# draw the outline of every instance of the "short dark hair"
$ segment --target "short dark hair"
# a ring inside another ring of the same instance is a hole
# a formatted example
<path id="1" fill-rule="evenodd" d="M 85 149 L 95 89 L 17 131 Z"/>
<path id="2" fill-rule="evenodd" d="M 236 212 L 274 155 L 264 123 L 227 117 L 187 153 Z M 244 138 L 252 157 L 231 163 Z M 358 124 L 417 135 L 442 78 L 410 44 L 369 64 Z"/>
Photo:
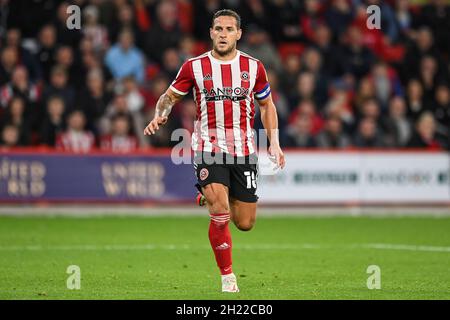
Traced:
<path id="1" fill-rule="evenodd" d="M 236 12 L 232 10 L 228 9 L 221 9 L 223 10 L 216 11 L 213 16 L 212 22 L 212 26 L 214 26 L 214 20 L 219 17 L 222 16 L 230 16 L 235 18 L 236 20 L 237 29 L 240 29 L 241 27 L 241 19 L 240 15 Z"/>

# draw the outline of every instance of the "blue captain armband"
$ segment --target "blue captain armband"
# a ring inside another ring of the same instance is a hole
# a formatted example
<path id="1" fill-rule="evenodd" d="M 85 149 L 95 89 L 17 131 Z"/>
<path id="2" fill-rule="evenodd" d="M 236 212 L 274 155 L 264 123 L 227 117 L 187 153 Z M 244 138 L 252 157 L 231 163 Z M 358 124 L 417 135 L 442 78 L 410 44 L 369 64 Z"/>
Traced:
<path id="1" fill-rule="evenodd" d="M 259 100 L 262 100 L 269 96 L 270 92 L 271 93 L 270 85 L 268 82 L 264 87 L 263 89 L 258 92 L 255 93 L 255 98 Z"/>

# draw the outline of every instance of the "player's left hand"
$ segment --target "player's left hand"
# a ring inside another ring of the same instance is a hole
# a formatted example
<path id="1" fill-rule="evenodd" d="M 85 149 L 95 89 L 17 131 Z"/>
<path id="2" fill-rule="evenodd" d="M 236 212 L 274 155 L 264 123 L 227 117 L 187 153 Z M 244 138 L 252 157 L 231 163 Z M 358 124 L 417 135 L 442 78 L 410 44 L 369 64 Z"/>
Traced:
<path id="1" fill-rule="evenodd" d="M 272 144 L 269 148 L 269 154 L 275 161 L 278 167 L 279 167 L 282 169 L 284 168 L 285 164 L 285 158 L 284 154 L 281 149 L 279 145 L 276 145 L 272 146 Z"/>

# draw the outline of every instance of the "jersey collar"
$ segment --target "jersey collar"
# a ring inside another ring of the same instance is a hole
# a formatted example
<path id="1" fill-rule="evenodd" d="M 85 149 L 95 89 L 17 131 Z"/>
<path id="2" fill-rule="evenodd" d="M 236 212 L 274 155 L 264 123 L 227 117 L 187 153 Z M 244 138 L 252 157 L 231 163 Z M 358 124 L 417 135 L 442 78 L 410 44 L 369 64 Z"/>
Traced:
<path id="1" fill-rule="evenodd" d="M 216 59 L 212 54 L 212 50 L 208 52 L 208 54 L 209 58 L 214 62 L 220 64 L 230 64 L 234 62 L 239 59 L 240 55 L 241 54 L 239 50 L 237 50 L 237 53 L 235 57 L 231 60 L 224 61 L 222 60 Z"/>

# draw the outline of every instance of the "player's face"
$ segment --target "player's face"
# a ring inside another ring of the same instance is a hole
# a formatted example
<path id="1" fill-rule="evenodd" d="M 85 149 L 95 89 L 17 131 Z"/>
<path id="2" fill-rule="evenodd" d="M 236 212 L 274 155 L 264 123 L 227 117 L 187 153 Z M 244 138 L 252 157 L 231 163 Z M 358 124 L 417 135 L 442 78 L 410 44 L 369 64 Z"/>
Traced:
<path id="1" fill-rule="evenodd" d="M 236 47 L 237 41 L 241 38 L 242 30 L 237 28 L 237 22 L 235 18 L 231 16 L 220 16 L 214 20 L 214 24 L 212 28 L 210 28 L 210 36 L 213 42 L 213 48 L 219 55 L 224 56 L 232 52 Z"/>

